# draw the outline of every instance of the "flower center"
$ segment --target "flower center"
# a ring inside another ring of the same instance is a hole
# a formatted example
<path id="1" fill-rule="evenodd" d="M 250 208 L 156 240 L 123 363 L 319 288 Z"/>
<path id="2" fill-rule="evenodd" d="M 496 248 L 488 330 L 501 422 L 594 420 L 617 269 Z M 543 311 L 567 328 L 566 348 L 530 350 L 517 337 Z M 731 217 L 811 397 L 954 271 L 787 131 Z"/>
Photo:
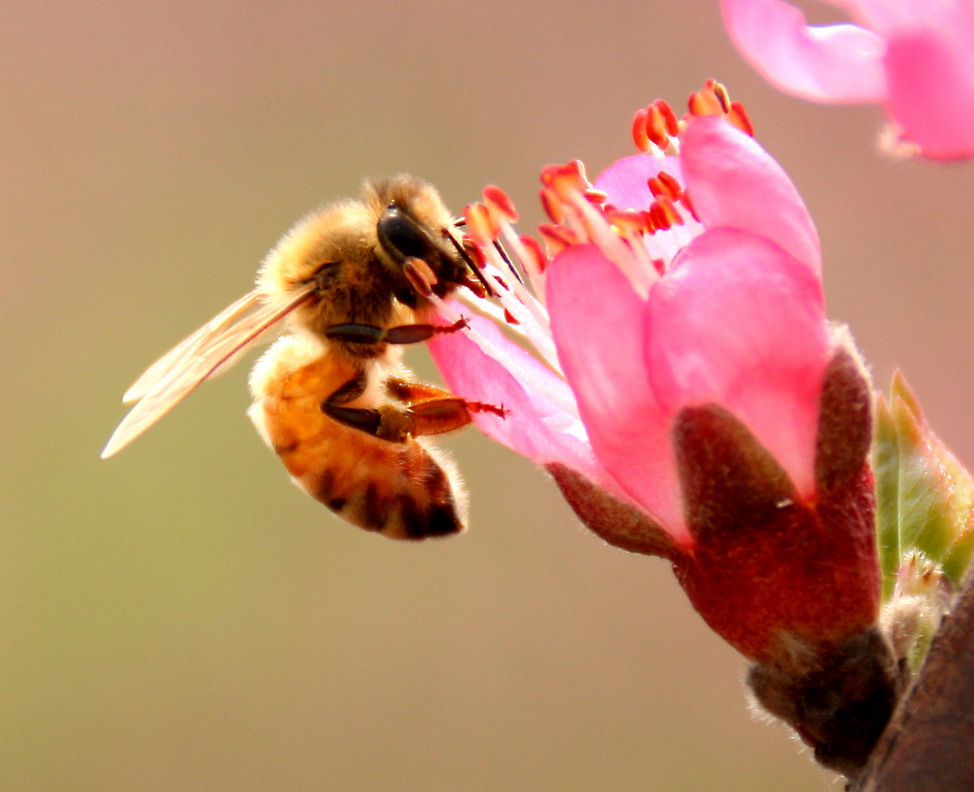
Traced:
<path id="1" fill-rule="evenodd" d="M 465 246 L 497 301 L 464 297 L 470 306 L 503 324 L 534 347 L 551 368 L 560 373 L 545 305 L 545 273 L 553 258 L 574 245 L 593 245 L 627 277 L 636 293 L 645 299 L 653 285 L 666 273 L 678 252 L 703 231 L 681 178 L 680 155 L 680 133 L 694 117 L 720 115 L 748 134 L 754 131 L 742 104 L 731 101 L 724 86 L 712 79 L 689 98 L 687 114 L 679 118 L 667 102 L 658 99 L 635 114 L 631 131 L 638 153 L 607 170 L 596 185 L 589 180 L 581 160 L 543 168 L 541 175 L 540 201 L 549 221 L 537 227 L 543 244 L 533 237 L 519 234 L 513 225 L 520 219 L 514 203 L 500 187 L 488 186 L 483 193 L 483 201 L 464 208 Z M 614 169 L 625 170 L 628 183 L 621 189 L 612 176 Z M 448 321 L 456 320 L 456 313 L 443 306 L 440 311 Z M 489 355 L 488 342 L 472 334 Z"/>

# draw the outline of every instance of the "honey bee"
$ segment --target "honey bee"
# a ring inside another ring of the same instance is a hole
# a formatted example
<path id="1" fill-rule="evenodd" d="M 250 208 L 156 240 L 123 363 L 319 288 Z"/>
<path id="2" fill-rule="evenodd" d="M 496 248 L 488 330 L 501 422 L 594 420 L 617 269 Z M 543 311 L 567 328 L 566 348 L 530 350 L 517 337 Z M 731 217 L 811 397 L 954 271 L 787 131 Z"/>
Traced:
<path id="1" fill-rule="evenodd" d="M 416 539 L 453 534 L 464 529 L 466 504 L 461 482 L 454 469 L 423 437 L 457 429 L 471 422 L 473 412 L 487 412 L 504 417 L 504 408 L 460 398 L 439 388 L 416 381 L 401 364 L 402 345 L 426 341 L 436 334 L 458 332 L 466 325 L 462 319 L 451 325 L 434 324 L 433 295 L 442 298 L 463 287 L 482 297 L 487 288 L 460 241 L 453 235 L 451 217 L 435 188 L 418 178 L 405 175 L 364 184 L 361 199 L 338 201 L 306 216 L 287 232 L 263 260 L 254 289 L 236 301 L 148 368 L 123 397 L 123 402 L 137 402 L 110 439 L 101 456 L 110 457 L 143 433 L 211 375 L 225 369 L 268 332 L 285 321 L 288 329 L 261 358 L 251 373 L 250 388 L 254 401 L 248 413 L 263 440 L 278 454 L 296 484 L 347 521 L 391 538 Z"/>

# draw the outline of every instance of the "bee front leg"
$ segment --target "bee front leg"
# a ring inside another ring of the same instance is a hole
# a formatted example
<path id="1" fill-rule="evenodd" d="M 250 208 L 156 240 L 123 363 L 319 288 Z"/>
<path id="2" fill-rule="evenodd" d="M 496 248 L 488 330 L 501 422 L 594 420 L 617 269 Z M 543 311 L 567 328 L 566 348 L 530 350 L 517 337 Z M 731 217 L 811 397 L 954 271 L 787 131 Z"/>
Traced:
<path id="1" fill-rule="evenodd" d="M 467 320 L 462 318 L 451 325 L 414 324 L 402 325 L 390 328 L 382 328 L 371 325 L 352 323 L 332 325 L 326 328 L 325 333 L 326 337 L 333 340 L 372 345 L 381 343 L 402 344 L 411 344 L 426 341 L 437 334 L 457 332 L 467 326 Z"/>

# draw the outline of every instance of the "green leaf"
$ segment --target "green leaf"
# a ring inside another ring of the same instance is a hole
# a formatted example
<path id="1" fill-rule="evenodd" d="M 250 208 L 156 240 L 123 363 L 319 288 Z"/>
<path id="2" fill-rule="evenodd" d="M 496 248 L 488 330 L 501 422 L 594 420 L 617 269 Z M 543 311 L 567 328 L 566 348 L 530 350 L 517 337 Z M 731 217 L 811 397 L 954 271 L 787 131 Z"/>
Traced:
<path id="1" fill-rule="evenodd" d="M 877 532 L 879 551 L 879 559 L 882 577 L 882 601 L 887 601 L 893 594 L 900 562 L 899 489 L 899 442 L 894 419 L 887 400 L 880 393 L 876 401 L 872 462 L 876 485 L 877 511 Z"/>
<path id="2" fill-rule="evenodd" d="M 974 480 L 927 424 L 917 399 L 901 374 L 894 375 L 888 403 L 881 395 L 876 401 L 876 429 L 872 452 L 877 494 L 878 530 L 884 601 L 892 596 L 897 574 L 905 559 L 916 550 L 936 564 L 954 587 L 958 586 L 974 552 Z"/>

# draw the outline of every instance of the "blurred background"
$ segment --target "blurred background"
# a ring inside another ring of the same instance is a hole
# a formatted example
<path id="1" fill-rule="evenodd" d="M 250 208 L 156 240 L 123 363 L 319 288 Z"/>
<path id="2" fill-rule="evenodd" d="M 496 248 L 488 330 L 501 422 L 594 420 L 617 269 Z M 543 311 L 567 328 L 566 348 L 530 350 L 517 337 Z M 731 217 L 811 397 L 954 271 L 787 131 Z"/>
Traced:
<path id="1" fill-rule="evenodd" d="M 608 548 L 580 527 L 545 476 L 471 430 L 448 440 L 472 493 L 471 531 L 463 537 L 419 545 L 395 543 L 347 526 L 294 488 L 246 420 L 246 365 L 212 382 L 121 456 L 103 463 L 97 455 L 123 411 L 118 397 L 146 364 L 250 287 L 258 260 L 290 223 L 316 204 L 355 192 L 363 176 L 412 171 L 438 185 L 449 205 L 460 208 L 489 183 L 502 184 L 535 223 L 537 175 L 543 164 L 581 157 L 592 174 L 631 149 L 628 127 L 634 110 L 661 95 L 679 108 L 706 77 L 719 77 L 748 107 L 762 143 L 787 169 L 811 208 L 824 244 L 830 316 L 849 323 L 881 384 L 900 366 L 918 392 L 932 423 L 966 462 L 974 462 L 970 359 L 974 183 L 971 167 L 889 162 L 874 151 L 880 110 L 813 106 L 776 93 L 747 68 L 725 38 L 713 0 L 666 2 L 313 2 L 302 0 L 107 2 L 7 3 L 0 12 L 0 136 L 5 400 L 0 481 L 0 789 L 28 792 L 327 790 L 419 792 L 502 790 L 787 790 L 801 792 L 842 788 L 782 729 L 750 714 L 741 682 L 746 663 L 695 617 L 664 563 Z M 412 351 L 417 369 L 434 377 L 423 350 Z"/>

